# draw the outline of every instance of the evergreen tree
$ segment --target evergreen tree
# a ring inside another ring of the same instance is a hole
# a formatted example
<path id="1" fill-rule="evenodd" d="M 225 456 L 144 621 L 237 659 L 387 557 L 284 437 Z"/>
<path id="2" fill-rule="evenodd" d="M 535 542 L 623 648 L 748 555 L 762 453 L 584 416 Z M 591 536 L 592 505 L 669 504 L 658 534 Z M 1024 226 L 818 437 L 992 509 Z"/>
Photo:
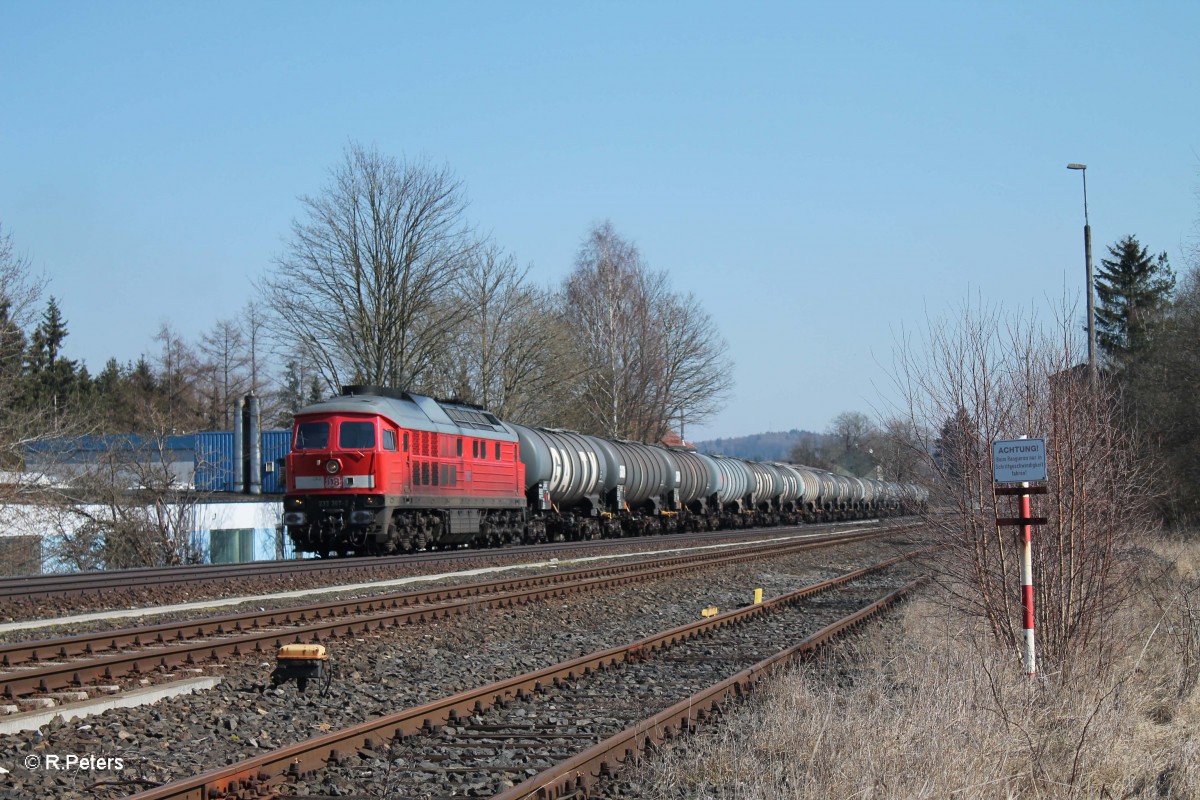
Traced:
<path id="1" fill-rule="evenodd" d="M 1169 304 L 1175 285 L 1175 277 L 1167 261 L 1166 252 L 1154 257 L 1131 234 L 1108 248 L 1111 257 L 1102 260 L 1094 282 L 1100 301 L 1095 312 L 1098 344 L 1111 366 L 1119 370 L 1125 369 L 1147 349 L 1155 328 Z"/>
<path id="2" fill-rule="evenodd" d="M 1200 269 L 1199 265 L 1183 276 L 1180 289 L 1163 318 L 1145 352 L 1138 357 L 1136 369 L 1130 370 L 1125 388 L 1125 398 L 1163 469 L 1159 472 L 1160 490 L 1153 493 L 1164 518 L 1173 524 L 1194 526 L 1200 519 L 1200 409 L 1196 389 L 1200 384 Z"/>
<path id="3" fill-rule="evenodd" d="M 24 356 L 26 349 L 26 338 L 24 333 L 21 329 L 12 319 L 10 313 L 11 303 L 0 294 L 0 380 L 5 381 L 5 386 L 11 387 L 18 381 L 22 370 Z"/>
<path id="4" fill-rule="evenodd" d="M 960 407 L 955 414 L 946 419 L 935 442 L 934 457 L 947 488 L 954 494 L 964 491 L 970 475 L 979 465 L 984 449 L 976 427 L 965 408 Z"/>
<path id="5" fill-rule="evenodd" d="M 104 368 L 94 379 L 92 389 L 94 397 L 93 408 L 97 418 L 105 430 L 118 430 L 129 429 L 125 422 L 134 415 L 129 410 L 129 384 L 132 365 L 122 367 L 115 358 L 110 358 L 105 364 Z"/>
<path id="6" fill-rule="evenodd" d="M 32 336 L 29 359 L 32 367 L 38 371 L 46 369 L 57 361 L 61 346 L 67 335 L 67 328 L 56 299 L 51 295 L 41 321 Z"/>
<path id="7" fill-rule="evenodd" d="M 90 381 L 85 369 L 81 371 L 78 362 L 61 357 L 61 347 L 68 333 L 66 323 L 55 298 L 51 296 L 41 321 L 31 336 L 25 359 L 25 372 L 22 383 L 21 402 L 25 408 L 52 412 L 55 419 L 62 419 L 66 414 L 69 405 L 78 401 L 87 393 Z"/>

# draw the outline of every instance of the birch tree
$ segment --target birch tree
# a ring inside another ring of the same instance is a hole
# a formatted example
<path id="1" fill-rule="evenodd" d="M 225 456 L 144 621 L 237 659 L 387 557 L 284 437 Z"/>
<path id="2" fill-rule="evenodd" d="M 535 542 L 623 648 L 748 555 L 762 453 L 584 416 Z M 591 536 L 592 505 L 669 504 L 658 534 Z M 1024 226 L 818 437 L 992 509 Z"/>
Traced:
<path id="1" fill-rule="evenodd" d="M 614 438 L 656 441 L 668 432 L 675 421 L 698 422 L 717 410 L 731 382 L 725 342 L 694 296 L 673 293 L 666 273 L 648 270 L 636 246 L 621 237 L 608 221 L 593 228 L 584 242 L 562 292 L 563 315 L 574 346 L 573 364 L 578 366 L 579 379 L 574 388 L 580 429 Z"/>

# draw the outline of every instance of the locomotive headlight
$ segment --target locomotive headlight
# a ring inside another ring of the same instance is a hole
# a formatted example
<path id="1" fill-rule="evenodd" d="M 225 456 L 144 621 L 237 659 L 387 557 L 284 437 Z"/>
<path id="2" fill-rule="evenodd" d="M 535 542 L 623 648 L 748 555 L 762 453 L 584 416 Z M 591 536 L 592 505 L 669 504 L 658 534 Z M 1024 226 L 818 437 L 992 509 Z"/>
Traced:
<path id="1" fill-rule="evenodd" d="M 304 512 L 288 512 L 283 515 L 283 521 L 285 525 L 300 525 L 304 524 L 306 520 L 306 516 Z"/>
<path id="2" fill-rule="evenodd" d="M 325 467 L 326 472 L 331 475 L 336 474 L 340 471 L 341 465 L 339 461 L 335 459 L 332 459 L 326 462 Z"/>
<path id="3" fill-rule="evenodd" d="M 374 512 L 367 510 L 354 510 L 351 515 L 351 520 L 352 524 L 370 524 L 374 519 Z"/>

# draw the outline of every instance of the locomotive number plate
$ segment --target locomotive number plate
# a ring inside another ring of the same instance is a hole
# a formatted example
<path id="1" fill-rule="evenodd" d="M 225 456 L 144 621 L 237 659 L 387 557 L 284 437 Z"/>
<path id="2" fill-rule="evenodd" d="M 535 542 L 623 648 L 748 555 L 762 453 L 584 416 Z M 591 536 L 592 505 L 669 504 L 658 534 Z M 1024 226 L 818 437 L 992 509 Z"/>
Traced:
<path id="1" fill-rule="evenodd" d="M 342 476 L 338 475 L 330 476 L 326 475 L 324 481 L 324 486 L 328 489 L 341 489 L 343 484 Z"/>

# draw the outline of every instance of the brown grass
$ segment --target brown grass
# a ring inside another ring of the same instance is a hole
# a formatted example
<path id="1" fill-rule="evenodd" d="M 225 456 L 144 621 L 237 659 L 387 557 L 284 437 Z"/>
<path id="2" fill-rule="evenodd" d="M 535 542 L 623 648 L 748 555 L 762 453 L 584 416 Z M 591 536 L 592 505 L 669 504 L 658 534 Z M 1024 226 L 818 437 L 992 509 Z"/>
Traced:
<path id="1" fill-rule="evenodd" d="M 623 793 L 629 796 L 667 798 L 1200 798 L 1200 691 L 1196 691 L 1200 641 L 1200 543 L 1157 542 L 1129 556 L 1138 559 L 1142 584 L 1113 620 L 1128 632 L 1117 651 L 1104 654 L 1105 671 L 1075 663 L 1067 679 L 1064 673 L 1023 677 L 1018 654 L 999 649 L 983 626 L 932 595 L 912 603 L 885 622 L 782 676 L 746 705 L 730 710 L 724 722 L 686 739 L 631 775 Z"/>

